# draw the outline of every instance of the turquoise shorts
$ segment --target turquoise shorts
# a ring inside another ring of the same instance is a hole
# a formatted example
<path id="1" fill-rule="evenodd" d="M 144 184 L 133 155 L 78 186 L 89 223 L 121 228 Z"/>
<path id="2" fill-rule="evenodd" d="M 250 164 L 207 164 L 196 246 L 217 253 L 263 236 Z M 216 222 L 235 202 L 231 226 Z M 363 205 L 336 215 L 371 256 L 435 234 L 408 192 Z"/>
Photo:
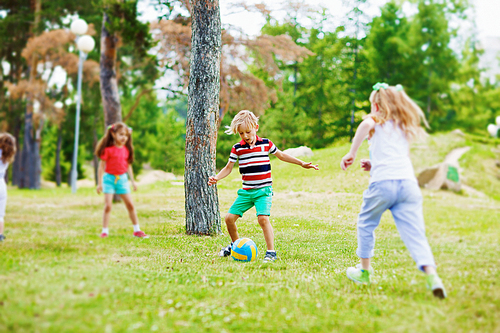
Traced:
<path id="1" fill-rule="evenodd" d="M 272 204 L 273 191 L 271 185 L 266 187 L 260 188 L 247 190 L 239 189 L 237 198 L 229 210 L 230 214 L 238 215 L 241 217 L 247 211 L 255 205 L 257 216 L 262 215 L 270 216 L 270 212 Z"/>
<path id="2" fill-rule="evenodd" d="M 130 189 L 127 172 L 121 175 L 116 176 L 108 173 L 104 173 L 103 180 L 103 193 L 110 194 L 119 194 L 117 195 L 126 194 L 130 194 Z"/>

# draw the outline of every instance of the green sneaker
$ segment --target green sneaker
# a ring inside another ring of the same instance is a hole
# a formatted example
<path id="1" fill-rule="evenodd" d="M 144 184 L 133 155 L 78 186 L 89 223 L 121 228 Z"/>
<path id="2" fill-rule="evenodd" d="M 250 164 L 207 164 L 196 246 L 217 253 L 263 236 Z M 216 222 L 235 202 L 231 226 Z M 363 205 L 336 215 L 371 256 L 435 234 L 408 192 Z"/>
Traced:
<path id="1" fill-rule="evenodd" d="M 356 283 L 365 284 L 369 284 L 370 282 L 370 273 L 368 270 L 364 270 L 360 268 L 350 267 L 349 267 L 346 272 L 348 278 Z"/>
<path id="2" fill-rule="evenodd" d="M 445 289 L 441 280 L 437 274 L 429 274 L 426 276 L 427 288 L 430 289 L 435 297 L 442 299 L 446 298 L 446 293 Z"/>
<path id="3" fill-rule="evenodd" d="M 370 265 L 370 269 L 369 267 L 368 271 L 370 274 L 371 275 L 375 274 L 374 273 L 374 271 L 372 267 Z M 360 269 L 362 269 L 361 263 L 358 263 L 355 267 L 355 268 Z"/>

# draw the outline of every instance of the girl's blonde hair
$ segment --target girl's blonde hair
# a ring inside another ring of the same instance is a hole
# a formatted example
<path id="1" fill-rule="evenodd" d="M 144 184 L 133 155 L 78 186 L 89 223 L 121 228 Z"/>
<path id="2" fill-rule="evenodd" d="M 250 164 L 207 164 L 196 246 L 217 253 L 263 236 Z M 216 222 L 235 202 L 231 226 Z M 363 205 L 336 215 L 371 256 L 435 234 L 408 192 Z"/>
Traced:
<path id="1" fill-rule="evenodd" d="M 2 151 L 1 155 L 1 159 L 3 163 L 10 163 L 14 161 L 15 156 L 17 148 L 16 147 L 16 140 L 11 134 L 7 133 L 1 133 L 0 136 L 0 148 Z"/>
<path id="2" fill-rule="evenodd" d="M 132 129 L 122 122 L 117 122 L 107 127 L 105 134 L 96 145 L 95 155 L 100 158 L 104 152 L 105 148 L 110 147 L 114 145 L 114 133 L 118 132 L 122 129 L 126 130 L 128 134 L 128 138 L 125 145 L 129 152 L 129 156 L 127 160 L 128 164 L 132 164 L 134 160 L 134 152 L 132 139 L 131 134 Z"/>
<path id="3" fill-rule="evenodd" d="M 240 126 L 244 126 L 245 128 L 252 129 L 257 127 L 258 125 L 258 119 L 253 112 L 246 110 L 242 110 L 234 117 L 229 128 L 227 125 L 227 131 L 226 129 L 225 133 L 230 135 L 233 134 L 237 134 L 239 130 Z"/>
<path id="4" fill-rule="evenodd" d="M 413 140 L 428 135 L 421 126 L 422 121 L 428 129 L 429 126 L 423 112 L 419 106 L 407 95 L 400 85 L 396 87 L 386 85 L 386 87 L 381 87 L 377 90 L 372 91 L 369 101 L 373 104 L 377 104 L 379 112 L 377 115 L 372 116 L 376 123 L 381 125 L 390 120 L 394 121 L 395 125 L 399 126 L 405 134 L 408 140 Z M 369 136 L 373 135 L 372 131 Z"/>

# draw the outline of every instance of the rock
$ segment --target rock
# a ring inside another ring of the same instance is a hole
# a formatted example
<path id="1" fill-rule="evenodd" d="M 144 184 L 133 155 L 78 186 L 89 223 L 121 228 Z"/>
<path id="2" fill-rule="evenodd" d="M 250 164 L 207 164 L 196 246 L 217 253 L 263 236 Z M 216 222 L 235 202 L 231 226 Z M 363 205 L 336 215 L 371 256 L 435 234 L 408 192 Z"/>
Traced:
<path id="1" fill-rule="evenodd" d="M 294 148 L 290 148 L 283 151 L 285 153 L 291 156 L 296 157 L 309 157 L 314 155 L 314 154 L 310 148 L 305 146 L 299 146 L 301 147 Z"/>
<path id="2" fill-rule="evenodd" d="M 420 187 L 421 187 L 433 190 L 445 189 L 449 189 L 457 192 L 461 190 L 461 184 L 458 169 L 454 166 L 447 163 L 441 163 L 437 165 L 424 170 L 418 175 L 417 179 Z"/>
<path id="3" fill-rule="evenodd" d="M 422 187 L 433 190 L 445 189 L 449 189 L 457 192 L 461 190 L 461 178 L 459 172 L 459 165 L 458 161 L 462 155 L 468 151 L 471 147 L 463 147 L 452 150 L 446 157 L 444 162 L 424 170 L 418 175 L 417 179 L 420 187 Z"/>
<path id="4" fill-rule="evenodd" d="M 160 170 L 152 170 L 154 171 L 145 172 L 143 176 L 142 174 L 137 181 L 138 185 L 145 185 L 154 183 L 160 181 L 164 181 L 177 180 L 176 176 L 172 173 L 168 173 L 164 171 Z"/>
<path id="5" fill-rule="evenodd" d="M 459 136 L 464 137 L 465 135 L 460 129 L 456 129 L 451 132 L 451 133 Z"/>

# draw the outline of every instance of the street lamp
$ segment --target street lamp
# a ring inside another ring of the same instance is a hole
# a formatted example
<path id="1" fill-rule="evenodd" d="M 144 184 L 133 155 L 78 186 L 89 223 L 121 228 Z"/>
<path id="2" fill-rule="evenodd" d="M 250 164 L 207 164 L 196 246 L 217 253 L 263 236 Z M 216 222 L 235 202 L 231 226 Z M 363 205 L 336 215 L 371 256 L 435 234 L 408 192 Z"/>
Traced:
<path id="1" fill-rule="evenodd" d="M 77 103 L 76 108 L 75 131 L 75 136 L 73 158 L 71 174 L 71 181 L 72 193 L 76 193 L 77 187 L 76 183 L 77 179 L 77 161 L 78 153 L 79 131 L 80 114 L 81 104 L 81 94 L 82 76 L 83 62 L 85 61 L 87 54 L 92 51 L 95 45 L 94 39 L 88 35 L 84 35 L 87 31 L 88 27 L 87 23 L 81 19 L 77 19 L 72 22 L 70 29 L 77 36 L 76 43 L 79 50 L 79 61 L 77 85 Z"/>

